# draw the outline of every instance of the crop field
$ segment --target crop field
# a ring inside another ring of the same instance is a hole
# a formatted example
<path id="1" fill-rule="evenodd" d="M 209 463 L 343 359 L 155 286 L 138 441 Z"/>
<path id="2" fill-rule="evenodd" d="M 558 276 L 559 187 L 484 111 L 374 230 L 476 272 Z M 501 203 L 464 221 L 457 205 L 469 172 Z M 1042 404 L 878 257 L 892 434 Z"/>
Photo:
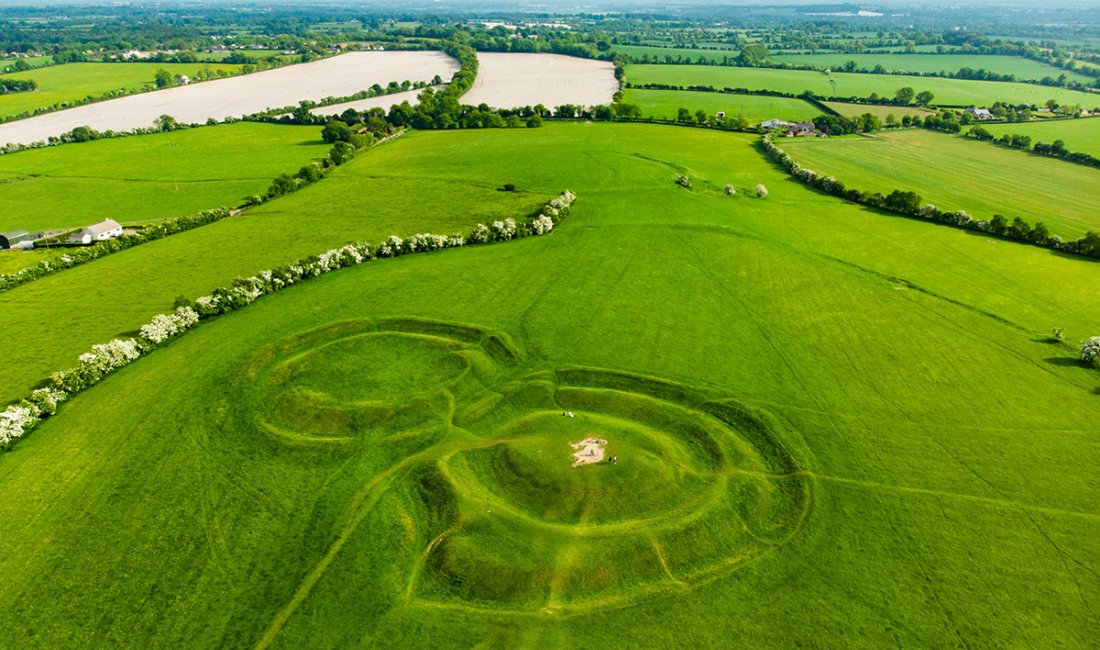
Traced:
<path id="1" fill-rule="evenodd" d="M 1030 223 L 1045 222 L 1052 233 L 1074 239 L 1089 230 L 1100 230 L 1100 215 L 1096 210 L 1095 188 L 1100 186 L 1100 170 L 1033 155 L 956 136 L 920 130 L 907 130 L 865 137 L 784 140 L 781 145 L 799 164 L 843 181 L 849 187 L 886 194 L 895 189 L 914 191 L 943 211 L 963 209 L 975 219 L 989 219 L 995 214 L 1002 214 L 1010 221 L 1018 215 Z"/>
<path id="2" fill-rule="evenodd" d="M 609 103 L 618 88 L 613 63 L 552 54 L 499 53 L 481 52 L 478 56 L 478 75 L 470 89 L 461 99 L 462 103 L 476 106 L 483 103 L 495 108 L 508 108 L 541 105 L 552 108 L 564 104 L 589 106 Z"/>
<path id="3" fill-rule="evenodd" d="M 273 177 L 283 173 L 294 173 L 305 164 L 326 154 L 330 147 L 321 141 L 317 127 L 287 126 L 251 123 L 239 123 L 36 149 L 0 156 L 0 231 L 16 229 L 37 230 L 78 227 L 108 218 L 127 223 L 182 216 L 215 207 L 240 205 L 249 195 L 266 193 Z"/>
<path id="4" fill-rule="evenodd" d="M 917 92 L 928 91 L 934 94 L 934 104 L 987 106 L 999 100 L 1016 104 L 1023 103 L 1043 105 L 1049 98 L 1065 104 L 1079 104 L 1090 109 L 1100 105 L 1100 95 L 1032 84 L 965 80 L 909 76 L 842 73 L 831 73 L 836 85 L 835 90 L 824 73 L 813 71 L 734 67 L 650 64 L 627 66 L 627 80 L 636 84 L 656 83 L 682 86 L 707 85 L 719 88 L 746 88 L 752 90 L 772 90 L 800 94 L 808 90 L 822 96 L 853 97 L 866 97 L 874 93 L 884 97 L 892 97 L 899 88 L 910 86 Z"/>
<path id="5" fill-rule="evenodd" d="M 821 68 L 837 68 L 852 60 L 861 68 L 872 69 L 879 64 L 890 72 L 924 73 L 955 72 L 962 68 L 982 69 L 999 74 L 1013 74 L 1017 80 L 1039 80 L 1045 77 L 1057 78 L 1064 73 L 1072 81 L 1091 82 L 1091 77 L 1021 57 L 990 55 L 944 54 L 868 54 L 820 53 L 816 54 L 775 54 L 770 57 L 775 61 Z"/>
<path id="6" fill-rule="evenodd" d="M 1089 646 L 1100 631 L 1091 603 L 1100 593 L 1091 559 L 1100 556 L 1095 409 L 1098 374 L 1072 363 L 1072 344 L 1095 331 L 1096 263 L 859 208 L 801 186 L 758 154 L 753 135 L 651 125 L 579 123 L 522 129 L 416 132 L 373 151 L 319 183 L 254 213 L 134 249 L 0 295 L 0 339 L 75 352 L 94 338 L 130 330 L 179 293 L 189 294 L 286 253 L 264 231 L 283 230 L 287 247 L 320 228 L 339 238 L 357 215 L 406 232 L 460 225 L 474 204 L 514 210 L 570 187 L 579 195 L 572 215 L 548 236 L 373 262 L 294 287 L 197 328 L 75 398 L 0 460 L 0 574 L 0 647 L 83 645 L 302 647 L 845 646 Z M 38 318 L 55 326 L 29 330 L 30 306 L 70 302 L 49 289 L 115 283 L 202 239 L 220 242 L 191 266 L 203 277 L 173 282 L 157 269 L 123 307 L 106 298 L 96 332 L 67 326 L 67 317 Z M 592 438 L 618 461 L 573 467 L 573 444 Z M 4 365 L 0 387 L 36 376 L 22 358 Z M 1065 327 L 1067 345 L 1044 341 L 1051 326 Z M 746 196 L 758 182 L 771 189 L 766 199 Z M 246 228 L 248 245 L 225 228 Z M 521 192 L 495 192 L 505 179 Z"/>
<path id="7" fill-rule="evenodd" d="M 849 117 L 859 116 L 869 112 L 883 120 L 889 115 L 893 115 L 899 120 L 906 116 L 923 118 L 936 112 L 924 108 L 911 107 L 836 102 L 823 102 L 828 106 L 842 115 Z"/>
<path id="8" fill-rule="evenodd" d="M 34 80 L 39 87 L 34 91 L 0 95 L 0 116 L 9 116 L 31 111 L 36 108 L 80 100 L 90 96 L 99 96 L 112 91 L 123 90 L 132 91 L 154 86 L 156 71 L 163 69 L 174 75 L 186 75 L 193 78 L 201 71 L 229 73 L 240 69 L 240 65 L 200 63 L 180 64 L 140 63 L 71 63 L 45 67 L 41 69 L 10 73 L 6 78 Z"/>
<path id="9" fill-rule="evenodd" d="M 1031 136 L 1033 142 L 1052 143 L 1057 140 L 1062 140 L 1069 151 L 1087 153 L 1100 159 L 1100 118 L 1057 120 L 1042 122 L 996 124 L 983 126 L 996 136 L 1019 134 Z"/>
<path id="10" fill-rule="evenodd" d="M 693 114 L 698 109 L 702 109 L 712 116 L 720 110 L 731 116 L 744 114 L 752 123 L 774 118 L 792 121 L 810 120 L 822 112 L 803 100 L 777 97 L 686 91 L 668 91 L 628 89 L 624 97 L 625 102 L 637 104 L 645 117 L 676 119 L 679 107 L 688 108 Z"/>
<path id="11" fill-rule="evenodd" d="M 30 143 L 65 133 L 79 126 L 89 126 L 97 130 L 127 130 L 150 126 L 162 115 L 169 114 L 181 123 L 205 123 L 210 117 L 217 120 L 254 113 L 265 109 L 297 105 L 300 100 L 347 96 L 369 88 L 376 83 L 384 86 L 393 81 L 429 81 L 436 75 L 449 79 L 458 68 L 458 63 L 441 52 L 421 51 L 387 51 L 383 52 L 353 52 L 312 62 L 223 79 L 120 98 L 30 118 L 0 125 L 0 143 Z M 110 64 L 122 67 L 132 64 Z"/>
<path id="12" fill-rule="evenodd" d="M 408 91 L 378 96 L 315 108 L 310 111 L 314 115 L 338 115 L 349 109 L 364 111 L 377 107 L 382 108 L 388 111 L 393 105 L 407 102 L 415 107 L 419 102 L 419 97 L 424 89 L 416 89 Z M 445 88 L 445 86 L 435 86 L 436 91 Z"/>

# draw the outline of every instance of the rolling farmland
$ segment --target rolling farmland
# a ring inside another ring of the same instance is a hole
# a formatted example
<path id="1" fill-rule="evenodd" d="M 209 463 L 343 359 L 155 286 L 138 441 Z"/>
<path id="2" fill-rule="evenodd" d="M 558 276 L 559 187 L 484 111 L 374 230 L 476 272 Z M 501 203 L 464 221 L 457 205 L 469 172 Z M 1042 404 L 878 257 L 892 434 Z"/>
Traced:
<path id="1" fill-rule="evenodd" d="M 826 75 L 815 71 L 789 70 L 716 66 L 656 65 L 628 65 L 626 75 L 631 84 L 657 83 L 681 86 L 702 85 L 760 90 L 768 89 L 796 94 L 810 91 L 822 96 L 865 97 L 875 93 L 883 97 L 893 97 L 896 90 L 907 85 L 917 92 L 929 91 L 935 94 L 934 103 L 952 105 L 990 105 L 996 101 L 1044 104 L 1049 98 L 1068 104 L 1079 104 L 1087 107 L 1100 106 L 1100 95 L 1032 84 L 965 80 L 891 75 L 831 73 L 836 84 L 835 91 Z"/>
<path id="2" fill-rule="evenodd" d="M 1100 181 L 1100 171 L 946 134 L 916 130 L 858 137 L 784 141 L 782 147 L 801 165 L 843 181 L 847 186 L 886 194 L 895 189 L 913 191 L 942 210 L 964 210 L 976 219 L 987 220 L 1000 213 L 1009 219 L 1019 215 L 1029 222 L 1044 221 L 1052 232 L 1066 238 L 1073 238 L 1100 227 L 1100 217 L 1095 210 L 1094 189 Z M 976 186 L 984 188 L 980 193 L 973 190 Z"/>
<path id="3" fill-rule="evenodd" d="M 570 104 L 588 106 L 609 103 L 618 86 L 611 63 L 549 54 L 478 53 L 478 76 L 472 87 L 462 98 L 463 103 L 474 105 L 486 104 L 492 107 L 509 108 L 542 104 L 548 107 Z"/>
<path id="4" fill-rule="evenodd" d="M 803 100 L 778 97 L 684 91 L 662 91 L 631 89 L 625 93 L 624 102 L 638 104 L 643 116 L 675 120 L 679 107 L 687 108 L 693 113 L 700 108 L 712 116 L 720 110 L 731 116 L 743 115 L 753 123 L 773 118 L 791 121 L 809 120 L 821 112 Z"/>
<path id="5" fill-rule="evenodd" d="M 1062 140 L 1069 151 L 1082 152 L 1100 158 L 1100 120 L 1090 119 L 1072 119 L 1026 123 L 992 124 L 984 127 L 996 136 L 1019 134 L 1031 136 L 1033 142 L 1051 143 L 1057 140 Z"/>
<path id="6" fill-rule="evenodd" d="M 339 187 L 364 183 L 381 170 L 394 179 L 492 188 L 503 179 L 544 195 L 571 186 L 580 196 L 573 216 L 549 237 L 375 262 L 287 290 L 197 329 L 79 396 L 0 461 L 0 527 L 9 544 L 0 564 L 34 576 L 49 567 L 50 581 L 5 581 L 0 601 L 14 624 L 0 628 L 4 645 L 25 645 L 34 620 L 58 621 L 36 631 L 35 645 L 82 634 L 101 644 L 293 645 L 539 643 L 674 643 L 687 629 L 700 645 L 751 643 L 778 624 L 788 639 L 872 647 L 978 637 L 991 644 L 1089 643 L 1086 605 L 1100 584 L 1067 568 L 1048 540 L 1076 558 L 1096 555 L 1095 528 L 1091 413 L 1095 377 L 1085 369 L 1050 362 L 1062 349 L 1034 337 L 1054 320 L 1076 338 L 1090 330 L 1093 264 L 912 220 L 884 217 L 803 188 L 760 157 L 748 135 L 645 125 L 564 124 L 535 129 L 416 133 L 370 153 L 340 175 L 263 209 L 300 211 L 344 204 Z M 569 469 L 568 444 L 596 431 L 620 462 Z M 420 229 L 414 206 L 443 191 L 387 195 L 404 230 Z M 724 184 L 771 187 L 766 199 L 722 195 Z M 79 269 L 92 274 L 152 248 L 152 244 Z M 96 518 L 97 526 L 54 524 L 78 510 Z M 865 607 L 858 593 L 883 593 L 891 608 Z M 115 331 L 141 319 L 136 310 L 109 317 Z M 682 173 L 695 181 L 691 191 L 672 183 Z M 66 614 L 93 610 L 111 621 Z M 938 618 L 946 607 L 964 624 Z M 938 598 L 927 599 L 932 570 Z"/>

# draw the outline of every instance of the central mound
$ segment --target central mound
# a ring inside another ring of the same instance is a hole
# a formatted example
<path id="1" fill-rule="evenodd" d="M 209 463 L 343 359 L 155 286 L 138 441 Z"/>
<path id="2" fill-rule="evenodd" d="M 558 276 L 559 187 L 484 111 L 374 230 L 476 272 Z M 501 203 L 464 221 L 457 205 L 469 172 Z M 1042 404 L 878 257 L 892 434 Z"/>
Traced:
<path id="1" fill-rule="evenodd" d="M 810 509 L 811 484 L 781 425 L 763 413 L 660 379 L 586 368 L 547 371 L 527 368 L 507 336 L 461 325 L 398 318 L 390 321 L 337 323 L 258 352 L 241 374 L 249 383 L 241 388 L 271 405 L 262 416 L 249 412 L 259 431 L 297 451 L 354 460 L 343 479 L 354 498 L 344 509 L 352 519 L 332 522 L 346 532 L 329 552 L 335 557 L 346 544 L 358 543 L 363 557 L 386 556 L 387 584 L 402 583 L 396 598 L 442 606 L 518 612 L 590 611 L 709 581 L 768 556 L 799 532 Z"/>

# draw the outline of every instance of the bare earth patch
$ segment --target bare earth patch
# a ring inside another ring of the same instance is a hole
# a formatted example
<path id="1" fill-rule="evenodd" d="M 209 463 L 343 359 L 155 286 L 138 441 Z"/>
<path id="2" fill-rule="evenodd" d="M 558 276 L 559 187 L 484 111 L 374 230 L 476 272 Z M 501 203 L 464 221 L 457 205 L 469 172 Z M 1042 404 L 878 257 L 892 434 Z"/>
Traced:
<path id="1" fill-rule="evenodd" d="M 590 437 L 576 443 L 571 443 L 570 447 L 574 450 L 572 454 L 574 460 L 572 467 L 576 467 L 589 464 L 601 463 L 605 456 L 605 447 L 609 442 L 604 439 L 596 437 Z"/>
<path id="2" fill-rule="evenodd" d="M 475 106 L 483 103 L 496 108 L 510 108 L 542 104 L 549 108 L 565 104 L 592 106 L 610 103 L 618 88 L 613 63 L 554 54 L 478 53 L 479 67 L 477 77 L 472 87 L 461 99 L 461 103 Z"/>
<path id="3" fill-rule="evenodd" d="M 328 106 L 313 108 L 311 114 L 324 116 L 339 115 L 349 108 L 361 112 L 377 107 L 383 108 L 388 112 L 391 107 L 406 101 L 412 106 L 416 106 L 419 102 L 419 96 L 425 89 L 416 89 L 408 91 L 368 98 Z M 446 87 L 441 85 L 431 87 L 438 92 Z"/>
<path id="4" fill-rule="evenodd" d="M 383 52 L 353 52 L 317 61 L 225 79 L 216 80 L 124 97 L 29 118 L 0 125 L 0 143 L 28 144 L 67 132 L 79 126 L 88 126 L 98 131 L 125 131 L 142 127 L 151 127 L 160 115 L 169 115 L 182 123 L 202 123 L 211 118 L 218 120 L 250 114 L 271 108 L 295 105 L 302 100 L 318 101 L 327 97 L 347 96 L 379 84 L 385 86 L 391 81 L 427 81 L 438 75 L 447 80 L 460 68 L 456 60 L 440 52 L 422 51 L 387 51 Z"/>

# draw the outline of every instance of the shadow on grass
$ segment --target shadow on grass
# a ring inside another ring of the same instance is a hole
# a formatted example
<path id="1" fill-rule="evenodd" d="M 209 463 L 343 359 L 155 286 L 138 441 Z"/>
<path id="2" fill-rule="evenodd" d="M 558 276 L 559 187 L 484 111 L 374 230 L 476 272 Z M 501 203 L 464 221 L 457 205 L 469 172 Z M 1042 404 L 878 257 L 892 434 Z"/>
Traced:
<path id="1" fill-rule="evenodd" d="M 1081 365 L 1077 359 L 1069 357 L 1053 357 L 1044 359 L 1047 363 L 1058 366 L 1067 367 L 1072 367 Z"/>

